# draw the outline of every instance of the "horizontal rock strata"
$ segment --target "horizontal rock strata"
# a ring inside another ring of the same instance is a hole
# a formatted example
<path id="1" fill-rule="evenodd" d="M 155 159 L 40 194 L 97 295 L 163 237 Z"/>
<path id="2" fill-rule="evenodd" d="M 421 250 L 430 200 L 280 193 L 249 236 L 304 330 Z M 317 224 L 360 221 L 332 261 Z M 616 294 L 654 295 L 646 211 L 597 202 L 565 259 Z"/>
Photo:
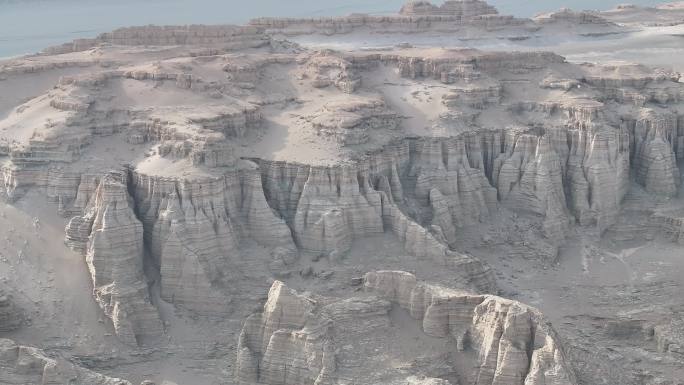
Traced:
<path id="1" fill-rule="evenodd" d="M 149 26 L 121 28 L 111 32 L 104 33 L 93 39 L 78 39 L 70 43 L 48 48 L 44 52 L 48 54 L 59 54 L 83 51 L 104 43 L 127 46 L 151 45 L 156 46 L 217 44 L 233 49 L 241 49 L 258 47 L 268 43 L 259 30 L 253 27 L 189 25 L 187 26 Z"/>
<path id="2" fill-rule="evenodd" d="M 66 228 L 67 244 L 71 244 L 75 250 L 85 251 L 86 262 L 92 277 L 95 298 L 106 315 L 111 319 L 117 335 L 121 341 L 131 344 L 141 344 L 159 337 L 162 333 L 162 326 L 156 308 L 151 304 L 147 284 L 143 272 L 144 247 L 143 242 L 143 226 L 134 213 L 131 200 L 127 190 L 126 173 L 114 172 L 103 177 L 84 211 L 84 215 L 72 218 Z"/>
<path id="3" fill-rule="evenodd" d="M 363 342 L 383 338 L 397 314 L 392 314 L 390 302 L 404 309 L 419 323 L 421 332 L 437 340 L 444 339 L 452 360 L 469 360 L 472 356 L 477 364 L 473 373 L 452 368 L 462 378 L 476 384 L 577 384 L 573 372 L 553 331 L 539 312 L 516 302 L 493 296 L 472 295 L 441 287 L 418 283 L 412 274 L 401 272 L 377 272 L 365 274 L 365 289 L 382 297 L 368 296 L 345 299 L 329 299 L 299 294 L 277 280 L 272 286 L 262 312 L 252 315 L 246 320 L 239 339 L 235 376 L 239 384 L 333 384 L 345 378 L 351 369 L 358 383 L 393 383 L 401 378 L 411 384 L 452 384 L 446 380 L 404 376 L 419 367 L 407 368 L 401 373 L 382 370 L 385 363 L 380 357 L 399 353 L 393 350 L 383 351 L 383 345 L 375 345 L 368 351 Z M 412 351 L 413 357 L 429 352 Z M 440 344 L 433 339 L 433 346 L 436 350 Z M 456 364 L 447 360 L 444 365 Z M 348 348 L 358 349 L 347 353 Z"/>
<path id="4" fill-rule="evenodd" d="M 62 384 L 85 385 L 132 385 L 129 381 L 105 376 L 74 365 L 64 360 L 51 358 L 41 351 L 35 348 L 17 345 L 14 341 L 6 339 L 0 339 L 0 383 L 7 384 Z"/>
<path id="5" fill-rule="evenodd" d="M 537 310 L 516 302 L 497 297 L 473 295 L 418 282 L 413 275 L 403 272 L 380 271 L 366 274 L 364 278 L 364 286 L 368 290 L 379 294 L 409 311 L 410 315 L 421 322 L 423 331 L 427 334 L 436 337 L 452 337 L 460 350 L 473 349 L 478 352 L 479 365 L 474 376 L 475 384 L 577 384 L 570 364 L 565 357 L 559 340 L 544 318 Z"/>

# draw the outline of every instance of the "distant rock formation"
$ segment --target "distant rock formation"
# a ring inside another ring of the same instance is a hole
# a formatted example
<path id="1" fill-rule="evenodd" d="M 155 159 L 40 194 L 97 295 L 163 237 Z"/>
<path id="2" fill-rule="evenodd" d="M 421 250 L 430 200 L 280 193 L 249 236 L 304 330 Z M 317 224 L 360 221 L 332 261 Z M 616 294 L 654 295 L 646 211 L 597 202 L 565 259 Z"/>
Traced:
<path id="1" fill-rule="evenodd" d="M 197 25 L 175 26 L 151 26 L 146 26 L 121 28 L 108 33 L 104 33 L 93 39 L 78 39 L 70 43 L 48 48 L 43 53 L 51 55 L 83 51 L 101 44 L 109 44 L 127 46 L 155 45 L 160 46 L 178 45 L 195 46 L 205 44 L 213 44 L 218 45 L 225 49 L 240 49 L 260 47 L 267 44 L 267 40 L 257 28 L 246 26 L 233 26 L 227 25 L 217 26 Z"/>
<path id="2" fill-rule="evenodd" d="M 554 12 L 539 15 L 534 18 L 535 21 L 542 24 L 567 23 L 578 25 L 588 24 L 592 25 L 617 26 L 604 18 L 597 14 L 585 11 L 581 11 L 577 12 L 567 8 L 562 8 L 561 10 Z"/>
<path id="3" fill-rule="evenodd" d="M 487 15 L 493 15 L 498 14 L 496 8 L 488 4 L 484 1 L 476 0 L 449 0 L 439 6 L 435 5 L 428 1 L 409 1 L 402 7 L 399 13 L 400 15 L 411 16 L 436 15 L 442 15 L 455 16 L 465 20 L 478 16 Z"/>

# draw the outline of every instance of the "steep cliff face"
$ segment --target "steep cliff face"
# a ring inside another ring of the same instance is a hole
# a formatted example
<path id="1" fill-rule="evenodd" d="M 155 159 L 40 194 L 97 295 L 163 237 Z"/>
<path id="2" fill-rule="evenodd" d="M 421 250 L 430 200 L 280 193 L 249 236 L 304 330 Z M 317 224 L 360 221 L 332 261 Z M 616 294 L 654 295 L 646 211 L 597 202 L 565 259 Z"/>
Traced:
<path id="1" fill-rule="evenodd" d="M 211 311 L 220 314 L 229 310 L 226 304 L 228 299 L 215 292 L 211 285 L 221 285 L 225 273 L 229 270 L 226 266 L 238 253 L 237 241 L 224 199 L 222 180 L 210 180 L 194 182 L 151 177 L 135 173 L 133 184 L 137 205 L 136 209 L 144 223 L 146 245 L 154 261 L 160 267 L 162 299 L 180 306 L 189 306 L 200 314 Z"/>
<path id="2" fill-rule="evenodd" d="M 229 273 L 240 256 L 238 251 L 240 239 L 250 238 L 263 245 L 295 255 L 300 252 L 341 257 L 350 250 L 352 243 L 369 235 L 391 231 L 399 237 L 408 252 L 419 257 L 427 256 L 453 267 L 476 287 L 489 292 L 496 291 L 488 268 L 478 261 L 450 250 L 447 244 L 456 245 L 462 227 L 487 221 L 499 204 L 518 212 L 541 218 L 545 237 L 551 245 L 559 245 L 572 222 L 606 228 L 614 223 L 629 180 L 629 133 L 608 127 L 582 126 L 586 112 L 575 111 L 578 128 L 499 130 L 470 133 L 447 139 L 408 139 L 394 143 L 347 166 L 320 167 L 261 160 L 218 178 L 190 181 L 151 177 L 135 172 L 132 182 L 137 211 L 144 225 L 146 246 L 161 272 L 162 299 L 209 315 L 228 312 L 230 299 L 224 290 L 233 279 Z M 85 179 L 75 201 L 82 201 L 93 183 Z M 641 163 L 652 164 L 648 158 Z"/>
<path id="3" fill-rule="evenodd" d="M 419 283 L 412 274 L 401 272 L 382 271 L 369 273 L 364 276 L 364 285 L 366 289 L 379 294 L 409 311 L 411 316 L 421 322 L 423 331 L 430 336 L 455 339 L 459 351 L 471 349 L 477 352 L 478 364 L 472 379 L 474 384 L 577 384 L 573 373 L 554 332 L 538 311 L 517 302 L 493 296 L 472 295 L 436 286 Z"/>
<path id="4" fill-rule="evenodd" d="M 632 133 L 633 141 L 633 149 L 632 154 L 635 166 L 635 179 L 650 193 L 671 197 L 676 195 L 681 182 L 680 177 L 680 171 L 677 164 L 678 155 L 681 151 L 680 147 L 681 136 L 679 124 L 681 123 L 677 115 L 670 112 L 657 111 L 652 109 L 643 109 L 636 120 L 626 122 Z"/>
<path id="5" fill-rule="evenodd" d="M 55 195 L 68 202 L 69 211 L 81 209 L 85 214 L 72 218 L 66 230 L 66 242 L 71 248 L 84 252 L 96 287 L 96 297 L 107 314 L 113 319 L 118 335 L 125 341 L 143 340 L 158 333 L 156 312 L 150 304 L 142 272 L 142 263 L 146 254 L 149 263 L 159 269 L 161 299 L 205 316 L 219 316 L 231 313 L 231 295 L 242 278 L 239 267 L 244 265 L 246 256 L 240 253 L 240 243 L 252 241 L 270 250 L 272 255 L 287 264 L 296 260 L 299 252 L 342 259 L 354 242 L 387 231 L 397 235 L 407 252 L 447 267 L 475 289 L 495 293 L 496 285 L 488 267 L 476 259 L 449 249 L 436 234 L 431 233 L 405 214 L 394 202 L 394 198 L 401 200 L 404 193 L 396 166 L 390 166 L 388 174 L 362 173 L 355 167 L 338 167 L 326 168 L 262 161 L 260 165 L 245 160 L 239 169 L 217 177 L 188 180 L 151 176 L 131 171 L 96 177 L 82 174 L 78 188 Z M 394 149 L 400 152 L 408 151 L 408 143 Z"/>
<path id="6" fill-rule="evenodd" d="M 405 377 L 425 370 L 429 364 L 418 361 L 400 371 L 386 370 L 384 364 L 401 362 L 406 345 L 379 342 L 389 330 L 395 332 L 394 342 L 409 338 L 415 343 L 423 338 L 412 335 L 410 324 L 417 321 L 421 331 L 431 340 L 432 353 L 444 354 L 442 365 L 450 367 L 463 382 L 481 384 L 576 384 L 573 373 L 554 333 L 538 311 L 513 301 L 491 296 L 472 295 L 436 286 L 418 283 L 413 275 L 403 272 L 377 272 L 365 274 L 365 290 L 379 296 L 362 296 L 345 299 L 329 299 L 298 294 L 280 282 L 274 282 L 262 312 L 250 316 L 245 322 L 239 341 L 235 375 L 239 383 L 288 384 L 333 384 L 345 378 L 348 371 L 353 367 L 356 381 L 363 383 L 391 383 L 401 378 L 412 383 Z M 391 310 L 391 302 L 404 309 L 415 321 L 401 321 L 396 310 Z M 476 365 L 473 372 L 455 367 L 458 362 L 471 362 Z M 371 353 L 365 344 L 378 340 Z M 408 353 L 411 357 L 427 353 L 414 350 Z M 441 378 L 446 385 L 452 382 Z"/>
<path id="7" fill-rule="evenodd" d="M 105 376 L 74 365 L 61 359 L 50 358 L 43 352 L 35 348 L 17 345 L 14 341 L 6 339 L 0 339 L 0 383 L 9 384 L 63 384 L 86 385 L 132 385 L 129 381 Z"/>
<path id="8" fill-rule="evenodd" d="M 133 172 L 131 183 L 136 209 L 144 225 L 146 247 L 155 264 L 159 267 L 161 278 L 161 295 L 164 300 L 205 315 L 224 315 L 230 312 L 228 291 L 240 274 L 235 267 L 245 257 L 240 254 L 240 240 L 251 238 L 272 249 L 278 248 L 294 253 L 295 249 L 289 229 L 281 219 L 275 215 L 265 202 L 258 173 L 247 168 L 241 171 L 229 172 L 222 177 L 187 180 L 156 177 Z"/>
<path id="9" fill-rule="evenodd" d="M 402 179 L 416 187 L 416 170 L 413 177 L 404 177 L 410 170 L 410 141 L 403 141 L 387 147 L 382 151 L 358 162 L 356 166 L 317 167 L 279 162 L 259 161 L 264 183 L 263 188 L 270 204 L 289 224 L 298 247 L 305 252 L 340 257 L 350 250 L 353 240 L 360 240 L 369 235 L 392 231 L 400 240 L 405 250 L 416 257 L 429 257 L 435 262 L 449 267 L 475 287 L 488 292 L 496 291 L 494 281 L 489 268 L 476 259 L 453 251 L 444 243 L 441 231 L 432 233 L 404 212 L 400 207 L 405 207 L 404 194 L 415 195 L 415 191 L 403 189 Z M 421 198 L 427 206 L 429 191 Z M 468 196 L 472 193 L 465 188 L 463 194 Z"/>
<path id="10" fill-rule="evenodd" d="M 322 384 L 331 383 L 329 376 L 335 371 L 334 350 L 326 322 L 312 315 L 315 302 L 295 292 L 277 280 L 270 289 L 263 313 L 250 316 L 246 321 L 239 339 L 236 376 L 239 383 L 296 384 Z"/>
<path id="11" fill-rule="evenodd" d="M 264 189 L 269 202 L 293 228 L 293 233 L 300 247 L 311 252 L 343 252 L 349 248 L 350 240 L 362 234 L 380 232 L 384 229 L 398 227 L 394 213 L 403 211 L 399 217 L 409 214 L 412 219 L 430 229 L 435 237 L 455 246 L 459 229 L 469 225 L 485 222 L 500 204 L 520 213 L 529 213 L 542 219 L 544 234 L 552 243 L 562 242 L 565 232 L 574 221 L 584 225 L 597 225 L 602 231 L 614 223 L 629 182 L 630 166 L 628 135 L 622 130 L 594 126 L 575 129 L 560 128 L 480 131 L 442 139 L 407 139 L 390 145 L 357 161 L 356 166 L 324 168 L 265 161 L 259 161 L 264 180 Z"/>
<path id="12" fill-rule="evenodd" d="M 231 287 L 237 278 L 235 264 L 242 260 L 239 244 L 248 238 L 272 250 L 286 262 L 296 259 L 299 252 L 343 258 L 354 242 L 372 234 L 395 233 L 409 254 L 427 258 L 451 269 L 473 287 L 484 292 L 496 293 L 496 285 L 488 267 L 476 259 L 452 250 L 448 245 L 457 248 L 462 229 L 473 224 L 486 223 L 499 205 L 540 219 L 545 240 L 554 248 L 561 244 L 571 223 L 596 226 L 602 231 L 614 223 L 630 179 L 630 152 L 636 178 L 650 191 L 675 194 L 679 176 L 676 166 L 680 125 L 674 117 L 655 127 L 660 120 L 648 113 L 639 121 L 625 121 L 622 128 L 595 125 L 596 107 L 557 105 L 515 106 L 527 113 L 560 114 L 573 125 L 565 127 L 483 130 L 440 139 L 424 138 L 399 140 L 344 166 L 323 167 L 262 160 L 243 161 L 238 168 L 217 177 L 189 180 L 151 176 L 140 172 L 121 175 L 115 184 L 112 176 L 83 175 L 50 169 L 8 169 L 7 192 L 23 186 L 14 184 L 12 174 L 37 172 L 36 183 L 45 183 L 50 199 L 58 203 L 60 212 L 67 215 L 83 211 L 84 215 L 73 218 L 67 228 L 66 244 L 85 253 L 97 288 L 95 295 L 125 341 L 132 342 L 160 333 L 156 312 L 150 304 L 142 272 L 143 251 L 149 252 L 150 260 L 159 270 L 162 299 L 210 317 L 230 313 Z M 119 273 L 128 278 L 115 279 Z"/>
<path id="13" fill-rule="evenodd" d="M 106 315 L 112 320 L 117 336 L 124 342 L 131 344 L 139 344 L 159 337 L 162 333 L 162 326 L 157 311 L 150 301 L 147 282 L 143 273 L 144 248 L 143 241 L 143 226 L 135 215 L 127 189 L 127 172 L 114 172 L 102 177 L 82 216 L 73 217 L 66 228 L 67 243 L 72 245 L 75 250 L 85 251 L 86 262 L 92 277 L 95 298 Z"/>

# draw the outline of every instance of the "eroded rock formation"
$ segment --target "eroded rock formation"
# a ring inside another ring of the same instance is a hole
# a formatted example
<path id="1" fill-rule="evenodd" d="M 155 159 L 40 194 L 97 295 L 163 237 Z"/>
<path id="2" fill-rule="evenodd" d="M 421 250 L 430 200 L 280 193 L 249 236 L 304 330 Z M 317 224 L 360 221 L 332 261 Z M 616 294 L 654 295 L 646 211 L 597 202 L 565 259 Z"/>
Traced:
<path id="1" fill-rule="evenodd" d="M 493 296 L 474 295 L 420 283 L 409 273 L 384 271 L 366 274 L 364 281 L 365 289 L 382 297 L 367 296 L 344 299 L 327 299 L 299 294 L 278 281 L 273 284 L 262 313 L 253 314 L 245 322 L 238 344 L 236 379 L 241 383 L 286 384 L 337 384 L 353 366 L 357 381 L 372 384 L 377 376 L 384 376 L 386 382 L 402 374 L 383 374 L 383 354 L 394 360 L 401 360 L 401 353 L 394 352 L 387 340 L 375 349 L 378 358 L 366 357 L 370 361 L 362 364 L 350 349 L 365 350 L 363 337 L 374 341 L 392 327 L 401 315 L 391 309 L 391 302 L 408 312 L 426 335 L 445 340 L 446 365 L 456 365 L 456 360 L 475 361 L 474 371 L 452 368 L 464 383 L 491 384 L 575 384 L 576 380 L 555 333 L 538 311 L 516 302 Z M 424 379 L 428 384 L 437 381 L 452 383 L 445 379 Z M 414 361 L 412 369 L 421 373 L 421 365 Z M 433 342 L 434 349 L 442 349 L 439 343 Z M 398 331 L 397 340 L 407 338 Z"/>
<path id="2" fill-rule="evenodd" d="M 133 203 L 127 191 L 127 174 L 123 172 L 114 172 L 102 177 L 82 216 L 73 217 L 66 228 L 67 243 L 73 244 L 75 250 L 85 250 L 86 262 L 92 277 L 95 298 L 104 312 L 112 321 L 118 337 L 123 341 L 130 344 L 138 344 L 153 340 L 162 334 L 162 326 L 156 309 L 151 303 L 146 279 L 143 273 L 144 252 L 143 237 L 143 227 L 133 211 Z"/>
<path id="3" fill-rule="evenodd" d="M 571 367 L 564 355 L 560 341 L 545 319 L 537 310 L 516 302 L 493 296 L 478 296 L 418 282 L 413 274 L 393 271 L 382 271 L 365 274 L 364 288 L 380 295 L 405 309 L 422 324 L 422 330 L 429 335 L 442 338 L 452 337 L 460 351 L 471 349 L 477 352 L 478 362 L 473 378 L 475 384 L 572 384 L 576 383 Z"/>
<path id="4" fill-rule="evenodd" d="M 30 347 L 17 345 L 14 341 L 7 339 L 0 339 L 0 382 L 4 384 L 63 384 L 86 385 L 132 385 L 129 381 L 105 376 L 74 365 L 64 360 L 51 358 L 47 356 L 40 350 Z"/>
<path id="5" fill-rule="evenodd" d="M 253 311 L 264 287 L 276 277 L 263 311 L 247 319 L 238 342 L 236 377 L 241 383 L 327 384 L 357 381 L 368 383 L 576 385 L 560 340 L 537 310 L 496 296 L 499 287 L 513 297 L 509 277 L 498 270 L 505 283 L 498 286 L 493 269 L 473 255 L 492 253 L 491 260 L 508 268 L 511 256 L 521 256 L 533 266 L 554 267 L 567 237 L 613 232 L 622 239 L 662 237 L 680 243 L 684 241 L 682 214 L 664 204 L 677 199 L 682 181 L 678 162 L 684 158 L 684 88 L 677 73 L 627 64 L 574 64 L 549 52 L 483 52 L 471 49 L 414 48 L 408 43 L 389 48 L 340 51 L 312 48 L 280 40 L 283 36 L 311 34 L 437 32 L 451 36 L 464 31 L 485 38 L 523 39 L 552 30 L 577 26 L 579 34 L 619 33 L 623 28 L 596 13 L 564 10 L 532 21 L 502 16 L 484 2 L 472 0 L 433 5 L 423 1 L 408 3 L 398 15 L 303 19 L 256 19 L 247 27 L 130 27 L 47 51 L 69 55 L 44 55 L 0 65 L 0 79 L 46 73 L 58 80 L 1 117 L 0 124 L 0 195 L 11 202 L 32 198 L 31 189 L 42 191 L 68 221 L 65 242 L 84 256 L 92 279 L 95 298 L 120 340 L 133 346 L 157 342 L 165 326 L 171 351 L 184 338 L 181 321 L 190 318 L 212 331 L 235 332 L 235 319 Z M 407 262 L 450 277 L 449 285 L 464 291 L 420 283 L 408 272 L 361 273 Z M 233 359 L 228 337 L 208 343 L 203 335 L 191 361 Z M 678 324 L 662 323 L 653 333 L 659 354 L 681 354 Z M 342 299 L 299 293 L 286 286 L 307 289 L 322 287 L 335 296 L 347 289 L 353 271 L 352 285 L 364 284 L 368 292 Z M 18 311 L 0 294 L 0 332 L 15 327 Z M 657 204 L 640 212 L 638 224 L 623 212 L 637 196 L 649 195 Z M 392 249 L 382 257 L 367 250 L 370 241 Z M 405 335 L 415 336 L 417 346 L 406 347 Z"/>

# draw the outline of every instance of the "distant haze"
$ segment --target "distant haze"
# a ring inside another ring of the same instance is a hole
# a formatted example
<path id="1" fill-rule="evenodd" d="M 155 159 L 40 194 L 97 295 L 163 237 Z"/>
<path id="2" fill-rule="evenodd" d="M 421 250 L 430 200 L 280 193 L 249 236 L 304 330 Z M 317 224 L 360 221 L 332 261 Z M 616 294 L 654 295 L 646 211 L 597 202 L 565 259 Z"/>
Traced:
<path id="1" fill-rule="evenodd" d="M 253 17 L 268 16 L 310 17 L 330 15 L 343 15 L 355 12 L 376 13 L 392 13 L 397 11 L 405 1 L 401 0 L 242 0 L 46 0 L 0 0 L 0 57 L 36 52 L 48 46 L 55 45 L 81 37 L 90 37 L 122 26 L 156 24 L 219 24 L 244 23 Z M 537 13 L 567 7 L 575 9 L 611 8 L 626 1 L 602 0 L 492 0 L 488 2 L 497 7 L 501 13 L 525 17 L 532 16 Z M 636 0 L 629 3 L 643 5 L 655 5 L 662 2 L 655 0 Z"/>

